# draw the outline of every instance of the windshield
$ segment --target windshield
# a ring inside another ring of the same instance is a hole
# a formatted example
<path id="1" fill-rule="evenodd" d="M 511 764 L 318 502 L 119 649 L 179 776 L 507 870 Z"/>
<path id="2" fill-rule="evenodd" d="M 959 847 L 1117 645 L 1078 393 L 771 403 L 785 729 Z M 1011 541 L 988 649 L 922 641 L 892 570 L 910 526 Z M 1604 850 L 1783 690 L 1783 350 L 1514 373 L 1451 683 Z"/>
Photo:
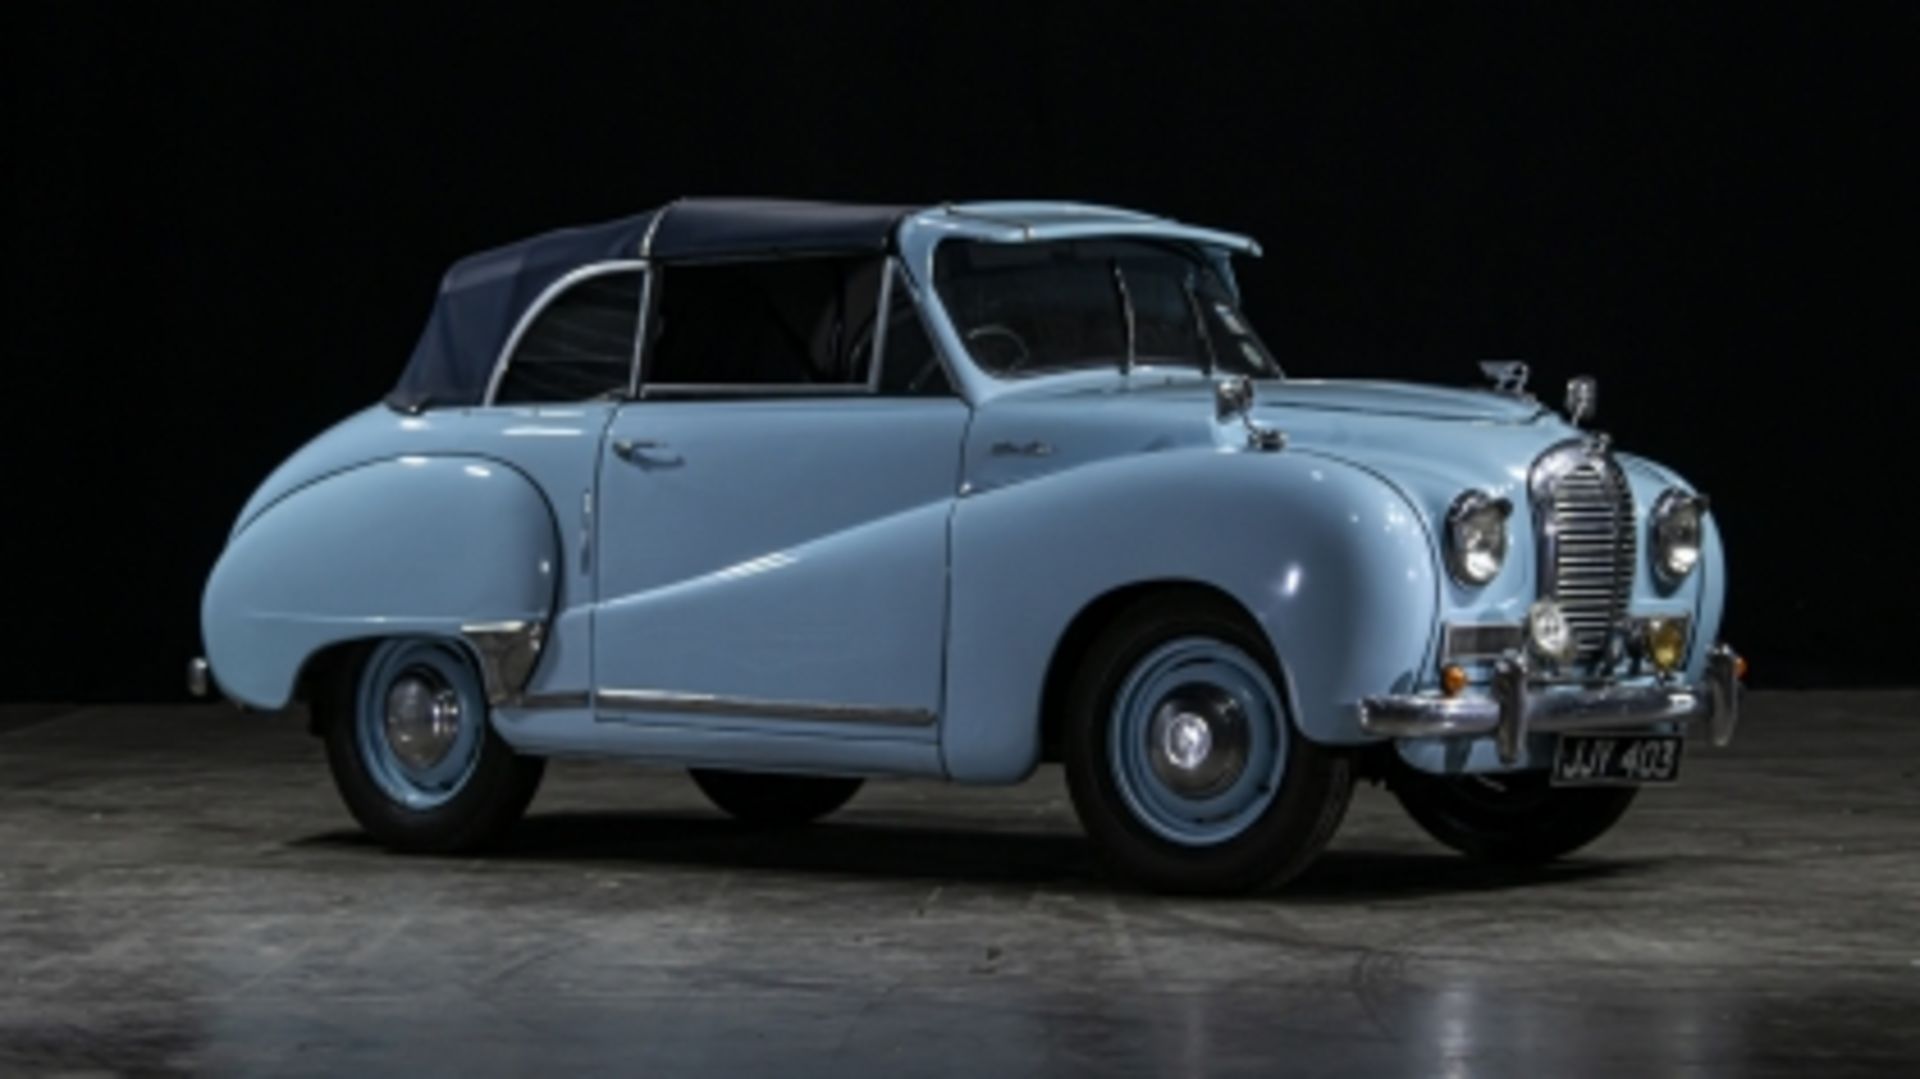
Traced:
<path id="1" fill-rule="evenodd" d="M 1097 239 L 1023 243 L 951 241 L 940 244 L 935 257 L 935 284 L 941 300 L 974 361 L 990 375 L 1013 377 L 1097 367 L 1180 366 L 1227 374 L 1277 378 L 1279 370 L 1242 315 L 1218 269 L 1199 251 L 1184 245 L 1145 240 Z"/>

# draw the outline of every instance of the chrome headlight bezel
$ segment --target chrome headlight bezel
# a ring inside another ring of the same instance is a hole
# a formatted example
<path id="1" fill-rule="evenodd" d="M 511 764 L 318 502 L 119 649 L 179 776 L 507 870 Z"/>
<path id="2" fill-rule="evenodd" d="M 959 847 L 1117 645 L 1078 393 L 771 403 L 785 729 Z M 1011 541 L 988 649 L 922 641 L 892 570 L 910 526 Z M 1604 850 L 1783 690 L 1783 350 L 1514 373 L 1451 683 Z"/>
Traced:
<path id="1" fill-rule="evenodd" d="M 1478 490 L 1468 490 L 1456 497 L 1447 513 L 1446 560 L 1450 573 L 1458 583 L 1472 587 L 1482 587 L 1494 580 L 1504 566 L 1509 547 L 1508 526 L 1513 507 L 1510 500 Z"/>
<path id="2" fill-rule="evenodd" d="M 1706 496 L 1670 487 L 1658 497 L 1649 516 L 1647 548 L 1654 578 L 1663 590 L 1671 591 L 1681 585 L 1696 569 L 1703 553 L 1704 527 L 1708 504 Z"/>

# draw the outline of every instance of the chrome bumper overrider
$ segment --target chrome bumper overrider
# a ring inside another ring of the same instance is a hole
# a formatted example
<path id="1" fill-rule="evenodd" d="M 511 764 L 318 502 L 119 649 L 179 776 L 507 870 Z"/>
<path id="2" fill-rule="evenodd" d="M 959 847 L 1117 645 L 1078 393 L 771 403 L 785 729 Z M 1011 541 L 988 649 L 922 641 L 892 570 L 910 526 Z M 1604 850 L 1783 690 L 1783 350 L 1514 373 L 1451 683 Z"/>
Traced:
<path id="1" fill-rule="evenodd" d="M 186 686 L 190 694 L 198 699 L 210 696 L 211 688 L 210 666 L 208 660 L 203 657 L 194 657 L 189 661 L 187 669 Z"/>
<path id="2" fill-rule="evenodd" d="M 1723 643 L 1710 652 L 1703 684 L 1660 683 L 1642 685 L 1556 686 L 1534 683 L 1526 654 L 1512 651 L 1496 661 L 1490 696 L 1392 695 L 1362 699 L 1359 706 L 1360 728 L 1368 734 L 1397 738 L 1436 738 L 1493 734 L 1502 762 L 1517 761 L 1528 733 L 1613 730 L 1664 723 L 1705 723 L 1714 746 L 1728 745 L 1739 717 L 1741 689 L 1738 655 Z"/>

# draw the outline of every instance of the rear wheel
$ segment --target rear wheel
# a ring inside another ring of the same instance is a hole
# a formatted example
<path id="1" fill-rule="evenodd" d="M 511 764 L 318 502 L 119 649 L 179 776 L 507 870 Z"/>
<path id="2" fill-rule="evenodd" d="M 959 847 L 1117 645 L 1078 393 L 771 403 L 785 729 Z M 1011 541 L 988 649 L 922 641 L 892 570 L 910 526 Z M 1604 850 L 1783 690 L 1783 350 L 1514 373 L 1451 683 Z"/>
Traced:
<path id="1" fill-rule="evenodd" d="M 324 678 L 313 703 L 337 789 L 356 820 L 372 837 L 394 848 L 412 851 L 451 852 L 476 849 L 497 841 L 523 814 L 542 778 L 544 760 L 517 755 L 491 728 L 486 695 L 470 654 L 457 643 L 429 637 L 388 640 L 353 652 Z"/>
<path id="2" fill-rule="evenodd" d="M 700 769 L 691 769 L 691 778 L 716 807 L 739 820 L 761 825 L 804 824 L 825 816 L 844 806 L 862 786 L 862 779 Z"/>
<path id="3" fill-rule="evenodd" d="M 1545 771 L 1482 775 L 1440 776 L 1419 771 L 1397 761 L 1389 775 L 1389 785 L 1407 813 L 1424 830 L 1442 844 L 1475 858 L 1496 862 L 1525 864 L 1544 862 L 1566 855 L 1600 838 L 1619 821 L 1637 794 L 1637 788 L 1553 788 Z"/>
<path id="4" fill-rule="evenodd" d="M 1330 839 L 1346 809 L 1353 779 L 1347 756 L 1302 739 L 1290 724 L 1278 687 L 1277 667 L 1264 638 L 1233 604 L 1199 593 L 1165 593 L 1143 599 L 1123 611 L 1092 644 L 1070 686 L 1063 747 L 1070 793 L 1085 830 L 1108 862 L 1127 876 L 1158 890 L 1204 893 L 1237 892 L 1282 883 L 1306 867 Z"/>

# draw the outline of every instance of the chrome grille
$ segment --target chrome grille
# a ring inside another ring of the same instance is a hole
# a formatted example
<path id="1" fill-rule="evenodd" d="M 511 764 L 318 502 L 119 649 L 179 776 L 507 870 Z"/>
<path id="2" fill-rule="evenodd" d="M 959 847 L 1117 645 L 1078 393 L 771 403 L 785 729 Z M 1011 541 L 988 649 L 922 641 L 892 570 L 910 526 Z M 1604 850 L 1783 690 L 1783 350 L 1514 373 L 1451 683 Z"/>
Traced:
<path id="1" fill-rule="evenodd" d="M 1534 494 L 1542 535 L 1543 594 L 1555 598 L 1573 628 L 1580 660 L 1592 660 L 1605 653 L 1611 628 L 1624 617 L 1629 602 L 1636 560 L 1636 546 L 1632 495 L 1624 475 L 1603 447 L 1581 444 L 1562 448 L 1544 457 L 1536 468 Z"/>

